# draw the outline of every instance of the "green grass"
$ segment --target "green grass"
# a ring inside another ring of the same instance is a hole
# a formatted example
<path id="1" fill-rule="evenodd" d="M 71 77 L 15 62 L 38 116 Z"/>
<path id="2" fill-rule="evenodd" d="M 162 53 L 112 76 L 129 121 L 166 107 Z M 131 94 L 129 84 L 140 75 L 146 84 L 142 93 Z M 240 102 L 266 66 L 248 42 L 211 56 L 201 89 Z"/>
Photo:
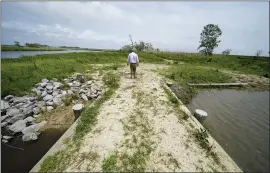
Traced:
<path id="1" fill-rule="evenodd" d="M 220 55 L 206 56 L 196 53 L 185 53 L 167 52 L 163 52 L 161 53 L 156 53 L 156 55 L 162 58 L 177 61 L 181 61 L 189 64 L 196 65 L 207 66 L 226 69 L 237 71 L 248 74 L 254 74 L 260 76 L 264 76 L 268 75 L 269 77 L 269 69 L 270 71 L 269 64 L 270 58 L 268 57 L 257 57 L 259 58 L 252 56 L 242 56 L 232 55 L 226 56 Z"/>
<path id="2" fill-rule="evenodd" d="M 70 75 L 75 72 L 85 72 L 85 70 L 93 70 L 93 66 L 89 66 L 92 64 L 99 64 L 112 63 L 113 65 L 108 67 L 104 67 L 104 70 L 111 69 L 111 68 L 115 70 L 118 68 L 120 63 L 125 64 L 127 55 L 126 53 L 116 52 L 86 52 L 82 53 L 71 53 L 55 54 L 51 54 L 32 56 L 25 56 L 20 58 L 14 59 L 9 58 L 7 59 L 2 59 L 1 69 L 2 81 L 1 92 L 1 96 L 3 97 L 10 94 L 19 96 L 23 95 L 28 91 L 30 91 L 32 87 L 42 79 L 45 78 L 50 79 L 55 77 L 60 80 Z M 144 53 L 140 53 L 140 62 L 162 62 L 163 60 L 159 58 L 152 54 Z"/>
<path id="3" fill-rule="evenodd" d="M 229 82 L 231 81 L 231 77 L 228 75 L 221 72 L 217 70 L 198 67 L 191 65 L 186 64 L 182 65 L 173 65 L 168 68 L 165 74 L 165 76 L 179 83 L 208 83 L 212 82 L 214 83 L 225 82 Z"/>
<path id="4" fill-rule="evenodd" d="M 1 51 L 61 51 L 66 50 L 62 48 L 46 47 L 38 47 L 40 48 L 32 47 L 28 47 L 22 46 L 24 47 L 8 46 L 1 46 Z"/>

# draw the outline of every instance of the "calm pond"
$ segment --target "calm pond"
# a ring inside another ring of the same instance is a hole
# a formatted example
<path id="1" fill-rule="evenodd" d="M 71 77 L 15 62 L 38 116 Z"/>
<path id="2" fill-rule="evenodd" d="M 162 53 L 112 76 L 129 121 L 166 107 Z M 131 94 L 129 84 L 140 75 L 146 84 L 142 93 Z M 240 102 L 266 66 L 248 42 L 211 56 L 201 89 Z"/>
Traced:
<path id="1" fill-rule="evenodd" d="M 1 58 L 19 58 L 21 56 L 32 56 L 42 54 L 54 54 L 63 53 L 80 52 L 90 52 L 92 51 L 82 50 L 67 50 L 63 51 L 2 51 L 1 54 Z"/>
<path id="2" fill-rule="evenodd" d="M 198 94 L 187 107 L 193 112 L 196 109 L 200 109 L 204 110 L 208 113 L 208 117 L 201 123 L 210 130 L 212 135 L 216 140 L 241 168 L 244 172 L 269 172 L 269 92 L 254 92 L 230 90 L 201 90 Z"/>

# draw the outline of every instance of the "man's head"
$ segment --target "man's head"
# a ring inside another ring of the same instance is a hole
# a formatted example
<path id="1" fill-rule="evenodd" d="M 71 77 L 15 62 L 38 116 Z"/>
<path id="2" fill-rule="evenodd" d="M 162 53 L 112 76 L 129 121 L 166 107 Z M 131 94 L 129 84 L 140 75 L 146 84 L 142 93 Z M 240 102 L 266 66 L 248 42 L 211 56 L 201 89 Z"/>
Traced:
<path id="1" fill-rule="evenodd" d="M 129 53 L 135 52 L 135 49 L 133 48 L 131 49 L 130 49 Z"/>

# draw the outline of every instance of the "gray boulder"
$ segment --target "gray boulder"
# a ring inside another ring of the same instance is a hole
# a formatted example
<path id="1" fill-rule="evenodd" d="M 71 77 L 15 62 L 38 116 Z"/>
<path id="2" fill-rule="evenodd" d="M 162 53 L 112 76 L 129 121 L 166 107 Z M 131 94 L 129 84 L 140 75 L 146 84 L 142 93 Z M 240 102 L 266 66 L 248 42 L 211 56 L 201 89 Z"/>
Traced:
<path id="1" fill-rule="evenodd" d="M 16 114 L 18 115 L 14 115 L 11 119 L 10 118 L 7 122 L 12 124 L 18 121 L 18 120 L 22 120 L 27 116 L 24 114 Z"/>
<path id="2" fill-rule="evenodd" d="M 76 87 L 80 87 L 81 85 L 81 83 L 77 81 L 73 81 L 73 86 Z"/>
<path id="3" fill-rule="evenodd" d="M 10 140 L 14 138 L 11 136 L 4 136 L 1 138 L 8 140 Z"/>
<path id="4" fill-rule="evenodd" d="M 63 90 L 62 93 L 63 96 L 66 96 L 67 95 L 67 91 Z"/>
<path id="5" fill-rule="evenodd" d="M 7 102 L 3 100 L 1 100 L 1 110 L 5 110 L 9 108 L 10 107 L 8 103 L 9 102 Z"/>
<path id="6" fill-rule="evenodd" d="M 36 90 L 36 94 L 39 96 L 41 96 L 42 95 L 42 91 L 38 90 Z"/>
<path id="7" fill-rule="evenodd" d="M 14 116 L 13 115 L 21 113 L 22 111 L 16 108 L 11 108 L 7 110 L 6 115 L 10 116 Z"/>
<path id="8" fill-rule="evenodd" d="M 40 82 L 40 87 L 45 88 L 47 84 L 48 83 L 43 82 L 41 84 Z"/>
<path id="9" fill-rule="evenodd" d="M 73 95 L 74 94 L 72 90 L 68 90 L 67 93 L 67 95 Z"/>
<path id="10" fill-rule="evenodd" d="M 61 94 L 59 94 L 54 97 L 58 98 L 62 98 L 64 96 Z"/>
<path id="11" fill-rule="evenodd" d="M 15 97 L 14 99 L 13 97 L 13 101 L 16 105 L 16 103 L 25 103 L 29 101 L 29 98 L 27 97 Z"/>
<path id="12" fill-rule="evenodd" d="M 83 100 L 88 101 L 88 99 L 86 95 L 84 94 L 82 94 L 80 95 Z"/>
<path id="13" fill-rule="evenodd" d="M 72 87 L 71 90 L 76 93 L 79 92 L 80 88 L 78 87 Z"/>
<path id="14" fill-rule="evenodd" d="M 57 85 L 56 87 L 55 85 L 53 88 L 53 91 L 57 91 L 58 89 Z"/>
<path id="15" fill-rule="evenodd" d="M 9 95 L 5 97 L 4 100 L 5 101 L 9 101 L 15 97 L 13 95 Z"/>
<path id="16" fill-rule="evenodd" d="M 44 88 L 40 86 L 39 87 L 38 85 L 37 90 L 44 91 Z"/>
<path id="17" fill-rule="evenodd" d="M 23 143 L 24 142 L 25 142 L 33 140 L 37 140 L 38 138 L 39 133 L 28 133 L 22 136 Z"/>
<path id="18" fill-rule="evenodd" d="M 91 93 L 89 97 L 92 99 L 99 97 L 97 95 L 92 93 L 92 95 Z"/>
<path id="19" fill-rule="evenodd" d="M 73 83 L 67 83 L 68 86 L 72 87 L 73 85 Z"/>
<path id="20" fill-rule="evenodd" d="M 54 91 L 52 94 L 54 97 L 58 95 L 58 91 Z"/>
<path id="21" fill-rule="evenodd" d="M 8 143 L 8 140 L 4 139 L 2 139 L 3 144 L 4 143 Z"/>
<path id="22" fill-rule="evenodd" d="M 91 80 L 86 82 L 87 85 L 90 85 L 94 82 Z"/>
<path id="23" fill-rule="evenodd" d="M 39 107 L 35 107 L 34 109 L 33 107 L 33 112 L 35 115 L 39 113 L 40 112 L 40 108 Z"/>
<path id="24" fill-rule="evenodd" d="M 35 119 L 32 117 L 30 116 L 26 118 L 23 120 L 26 122 L 33 122 Z"/>
<path id="25" fill-rule="evenodd" d="M 51 95 L 46 95 L 43 99 L 43 101 L 46 101 L 44 102 L 49 101 L 53 99 L 53 96 Z"/>
<path id="26" fill-rule="evenodd" d="M 53 99 L 53 103 L 57 105 L 60 105 L 62 100 L 60 99 L 62 98 L 58 98 L 56 97 L 54 98 Z"/>
<path id="27" fill-rule="evenodd" d="M 47 90 L 52 90 L 54 86 L 50 84 L 49 83 L 46 87 Z"/>
<path id="28" fill-rule="evenodd" d="M 51 106 L 55 103 L 52 101 L 48 101 L 44 104 L 47 106 Z"/>
<path id="29" fill-rule="evenodd" d="M 80 89 L 79 93 L 87 93 L 87 90 L 81 89 Z"/>
<path id="30" fill-rule="evenodd" d="M 47 90 L 48 95 L 49 94 L 52 94 L 53 92 L 53 90 Z"/>
<path id="31" fill-rule="evenodd" d="M 64 85 L 62 83 L 58 82 L 53 82 L 53 86 L 59 88 L 60 88 Z"/>
<path id="32" fill-rule="evenodd" d="M 8 123 L 9 122 L 2 122 L 1 125 L 1 127 L 6 127 Z"/>
<path id="33" fill-rule="evenodd" d="M 45 126 L 47 122 L 46 121 L 42 121 L 42 122 L 32 125 L 23 129 L 22 132 L 24 134 L 31 133 L 35 133 L 39 132 L 40 129 Z"/>
<path id="34" fill-rule="evenodd" d="M 50 82 L 49 81 L 48 79 L 42 79 L 41 82 L 46 83 Z"/>
<path id="35" fill-rule="evenodd" d="M 45 97 L 48 93 L 45 91 L 43 91 L 41 95 L 41 97 Z"/>
<path id="36" fill-rule="evenodd" d="M 7 117 L 8 119 L 9 115 L 4 115 L 6 116 L 1 116 L 1 122 L 3 122 Z"/>
<path id="37" fill-rule="evenodd" d="M 47 106 L 47 111 L 49 111 L 49 112 L 54 109 L 52 106 Z"/>
<path id="38" fill-rule="evenodd" d="M 32 102 L 38 99 L 35 97 L 29 97 L 29 100 Z"/>
<path id="39" fill-rule="evenodd" d="M 23 120 L 19 120 L 13 124 L 7 128 L 14 133 L 17 133 L 22 131 L 26 126 L 26 122 Z"/>

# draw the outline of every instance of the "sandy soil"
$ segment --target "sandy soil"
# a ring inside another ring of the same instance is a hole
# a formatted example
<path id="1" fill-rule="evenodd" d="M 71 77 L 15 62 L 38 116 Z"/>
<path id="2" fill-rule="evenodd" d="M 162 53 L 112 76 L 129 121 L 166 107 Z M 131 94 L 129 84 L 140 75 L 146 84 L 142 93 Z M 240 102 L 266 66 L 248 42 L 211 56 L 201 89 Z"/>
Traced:
<path id="1" fill-rule="evenodd" d="M 102 161 L 108 156 L 116 153 L 120 156 L 126 154 L 131 155 L 138 152 L 142 153 L 146 160 L 145 171 L 156 171 L 160 172 L 177 171 L 191 172 L 196 171 L 216 171 L 221 172 L 225 171 L 232 172 L 241 171 L 238 167 L 224 152 L 219 146 L 216 149 L 222 163 L 218 163 L 206 155 L 206 151 L 199 146 L 195 138 L 191 135 L 192 127 L 189 119 L 184 121 L 181 114 L 171 105 L 163 88 L 164 82 L 162 77 L 156 74 L 153 70 L 160 70 L 166 67 L 165 65 L 159 65 L 141 64 L 138 68 L 138 79 L 130 79 L 129 67 L 127 66 L 119 70 L 121 77 L 120 85 L 115 94 L 111 99 L 104 103 L 99 114 L 97 123 L 91 132 L 84 137 L 82 146 L 79 151 L 78 157 L 73 162 L 73 164 L 69 165 L 65 171 L 70 172 L 102 171 Z"/>

